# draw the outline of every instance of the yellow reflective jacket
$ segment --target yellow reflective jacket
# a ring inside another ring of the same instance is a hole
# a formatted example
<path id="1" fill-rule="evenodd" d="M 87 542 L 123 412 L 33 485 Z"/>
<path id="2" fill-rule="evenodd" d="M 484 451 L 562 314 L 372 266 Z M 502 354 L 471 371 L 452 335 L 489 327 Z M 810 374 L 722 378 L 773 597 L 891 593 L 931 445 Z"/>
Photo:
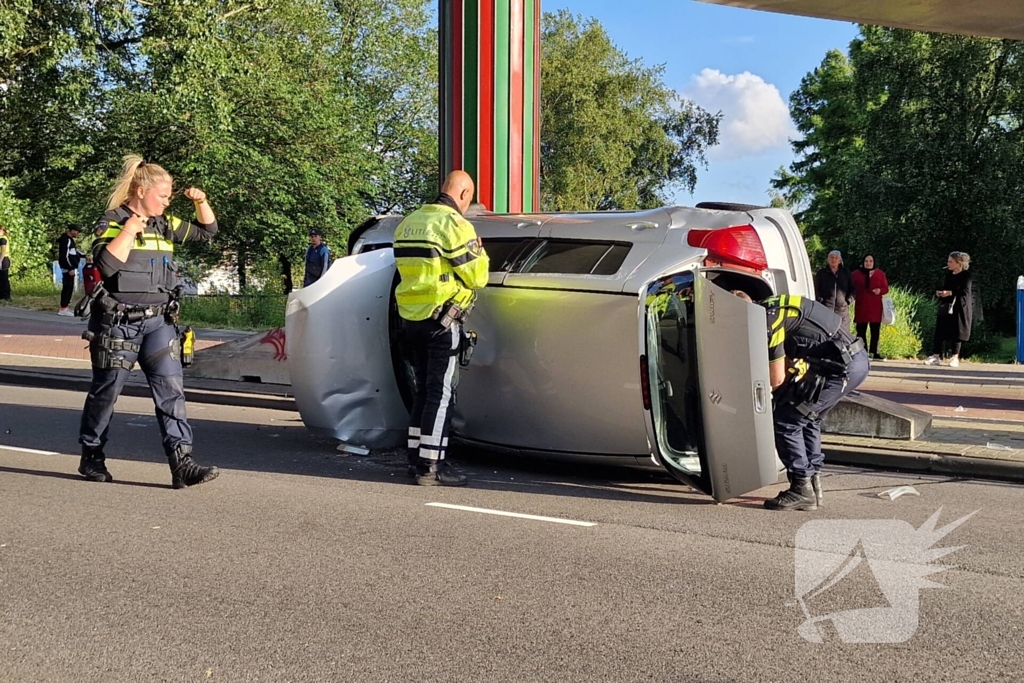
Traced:
<path id="1" fill-rule="evenodd" d="M 429 318 L 437 308 L 452 299 L 462 307 L 470 306 L 475 297 L 474 290 L 483 288 L 488 282 L 489 260 L 471 224 L 456 210 L 441 204 L 427 204 L 405 218 L 396 230 L 394 245 L 395 260 L 401 279 L 396 294 L 400 317 L 415 322 Z"/>

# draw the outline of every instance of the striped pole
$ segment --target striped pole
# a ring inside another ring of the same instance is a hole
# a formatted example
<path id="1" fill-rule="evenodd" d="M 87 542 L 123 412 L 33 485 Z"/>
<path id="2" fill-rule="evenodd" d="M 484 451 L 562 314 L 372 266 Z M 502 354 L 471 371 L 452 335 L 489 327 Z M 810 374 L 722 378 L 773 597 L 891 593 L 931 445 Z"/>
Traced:
<path id="1" fill-rule="evenodd" d="M 500 213 L 539 212 L 540 0 L 439 0 L 440 35 L 440 145 L 442 177 L 452 170 L 463 169 L 474 178 L 477 188 L 477 200 L 489 210 Z"/>

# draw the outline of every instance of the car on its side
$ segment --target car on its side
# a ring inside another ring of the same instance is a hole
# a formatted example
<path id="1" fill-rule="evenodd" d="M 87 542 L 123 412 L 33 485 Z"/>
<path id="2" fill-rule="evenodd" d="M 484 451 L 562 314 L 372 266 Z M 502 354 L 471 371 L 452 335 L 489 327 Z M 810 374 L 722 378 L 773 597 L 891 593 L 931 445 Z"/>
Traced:
<path id="1" fill-rule="evenodd" d="M 469 216 L 490 258 L 490 284 L 481 292 L 467 324 L 479 337 L 470 365 L 461 371 L 452 428 L 455 441 L 500 451 L 584 460 L 660 463 L 676 477 L 723 501 L 775 482 L 778 474 L 773 440 L 765 312 L 729 293 L 738 288 L 758 299 L 778 292 L 813 296 L 812 273 L 801 235 L 789 212 L 779 209 L 727 204 L 700 204 L 696 207 L 667 207 L 650 211 Z M 403 445 L 414 383 L 394 299 L 397 275 L 391 246 L 400 215 L 369 220 L 352 233 L 349 256 L 338 260 L 318 283 L 290 295 L 286 320 L 288 364 L 297 405 L 309 429 L 366 448 Z"/>

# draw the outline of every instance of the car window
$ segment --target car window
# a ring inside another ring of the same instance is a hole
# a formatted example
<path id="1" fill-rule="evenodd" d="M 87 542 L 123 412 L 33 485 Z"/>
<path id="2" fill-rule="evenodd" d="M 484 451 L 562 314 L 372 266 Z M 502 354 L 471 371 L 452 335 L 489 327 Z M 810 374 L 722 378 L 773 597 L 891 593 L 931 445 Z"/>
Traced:
<path id="1" fill-rule="evenodd" d="M 505 272 L 509 270 L 515 259 L 526 243 L 533 240 L 520 238 L 510 239 L 493 238 L 484 241 L 484 247 L 489 259 L 489 272 Z"/>
<path id="2" fill-rule="evenodd" d="M 520 271 L 524 273 L 571 274 L 586 274 L 611 275 L 617 272 L 629 251 L 631 245 L 618 243 L 577 240 L 548 240 L 530 255 Z"/>

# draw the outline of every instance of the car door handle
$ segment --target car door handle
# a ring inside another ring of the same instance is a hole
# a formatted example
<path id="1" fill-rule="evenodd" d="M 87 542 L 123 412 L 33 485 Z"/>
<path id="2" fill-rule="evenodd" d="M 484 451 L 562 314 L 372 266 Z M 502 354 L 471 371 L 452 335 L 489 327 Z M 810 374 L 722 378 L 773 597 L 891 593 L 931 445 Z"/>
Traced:
<path id="1" fill-rule="evenodd" d="M 767 412 L 768 400 L 768 392 L 765 382 L 761 381 L 755 381 L 754 386 L 754 404 L 755 412 L 759 414 L 763 414 Z"/>
<path id="2" fill-rule="evenodd" d="M 631 230 L 636 231 L 658 228 L 658 224 L 653 222 L 646 221 L 638 222 L 626 224 Z"/>

